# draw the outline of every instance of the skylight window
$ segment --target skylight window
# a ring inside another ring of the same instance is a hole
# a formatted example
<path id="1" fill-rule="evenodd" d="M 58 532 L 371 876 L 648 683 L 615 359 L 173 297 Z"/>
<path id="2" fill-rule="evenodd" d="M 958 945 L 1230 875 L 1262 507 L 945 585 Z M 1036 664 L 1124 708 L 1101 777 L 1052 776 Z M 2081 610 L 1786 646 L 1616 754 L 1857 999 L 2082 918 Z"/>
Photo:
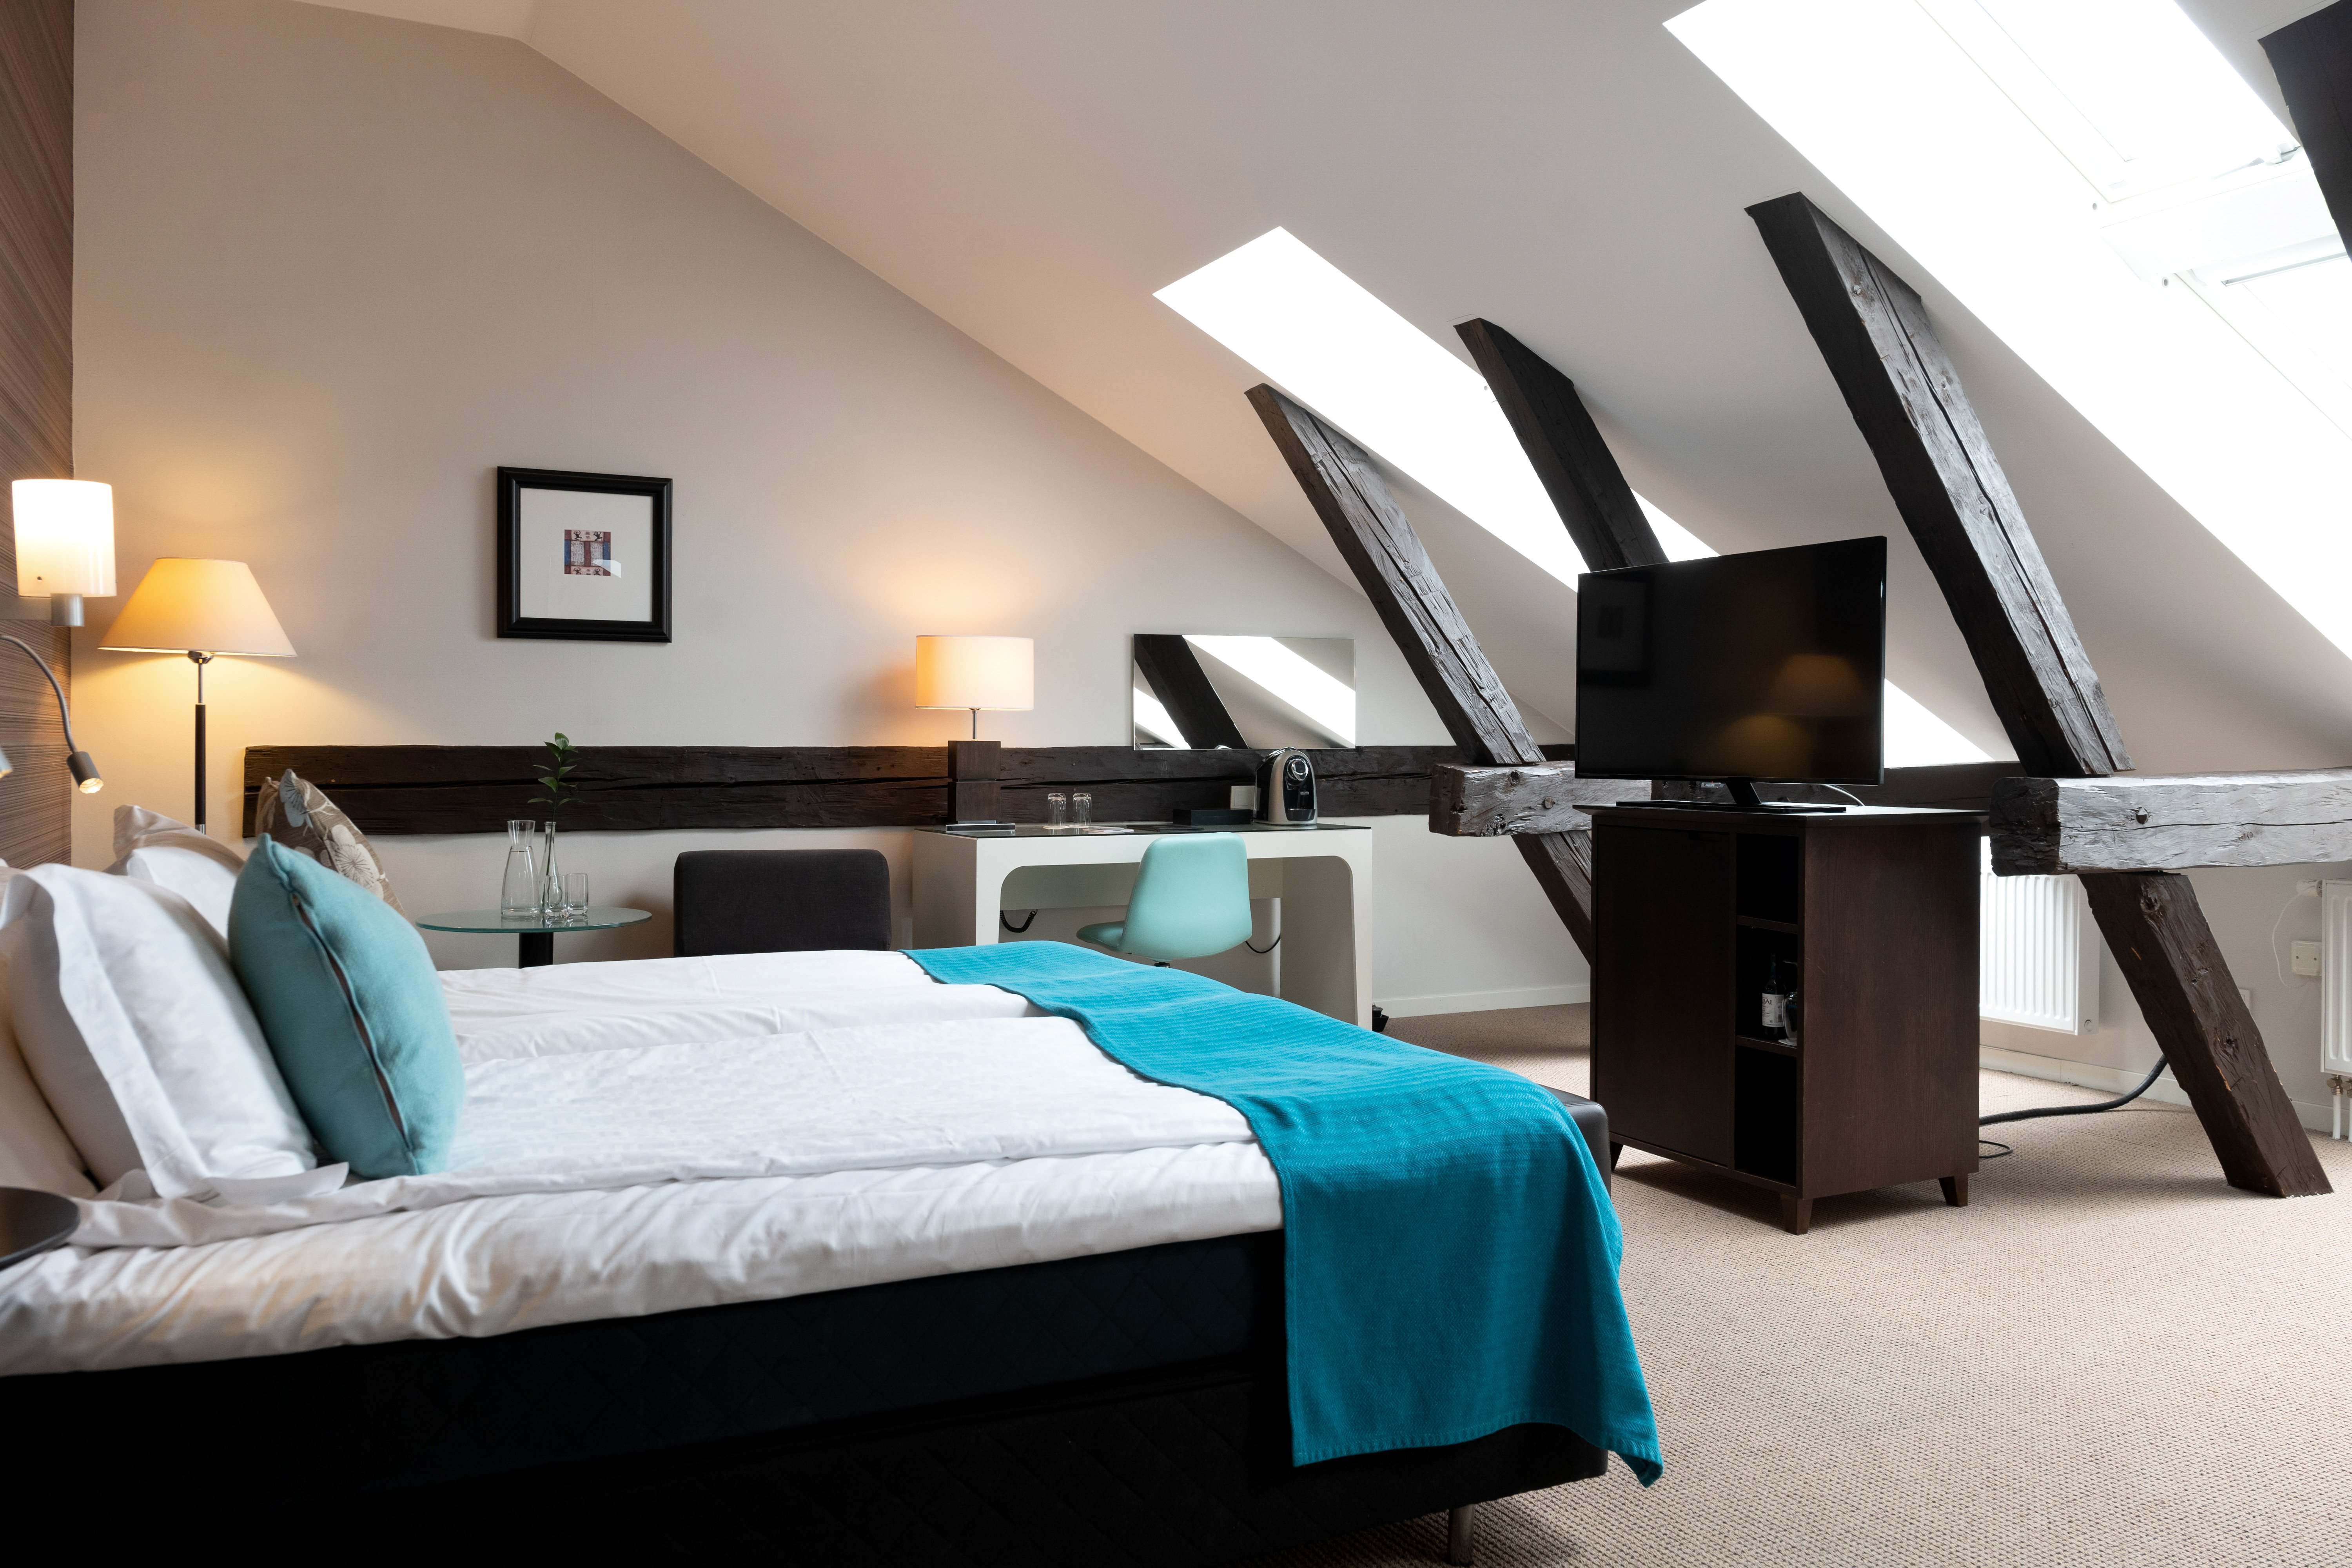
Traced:
<path id="1" fill-rule="evenodd" d="M 1585 566 L 1490 392 L 1476 372 L 1282 227 L 1278 227 L 1156 292 L 1161 300 L 1458 510 L 1571 589 Z"/>
<path id="2" fill-rule="evenodd" d="M 1920 5 L 2107 199 L 2119 200 L 2254 163 L 2274 163 L 2295 150 L 2294 138 L 2170 0 L 1919 0 Z"/>
<path id="3" fill-rule="evenodd" d="M 2334 274 L 2323 265 L 2294 282 L 2261 283 L 2263 270 L 2232 261 L 2335 238 L 2301 155 L 2274 163 L 2290 139 L 2170 0 L 1708 0 L 1665 24 L 1683 43 L 2132 460 L 2338 647 L 2352 654 L 2352 530 L 2345 529 L 2342 477 L 2352 466 L 2351 410 L 2332 417 L 2328 385 L 2300 368 L 2328 353 L 2308 315 L 2270 335 L 2308 339 L 2306 353 L 2257 345 L 2257 310 L 2335 311 Z M 2107 174 L 2080 138 L 2087 124 L 2113 153 Z M 2048 85 L 2042 99 L 2023 86 L 2020 56 Z"/>
<path id="4" fill-rule="evenodd" d="M 2352 262 L 2340 241 L 2331 237 L 2194 270 L 2182 279 L 2347 433 L 2352 435 Z"/>
<path id="5" fill-rule="evenodd" d="M 1584 564 L 1488 386 L 1475 370 L 1285 229 L 1277 227 L 1156 292 L 1155 297 L 1572 591 Z M 1319 717 L 1312 678 L 1323 673 L 1270 638 L 1190 637 L 1188 641 L 1277 691 L 1318 728 L 1353 743 L 1352 698 L 1342 731 Z M 1984 752 L 1891 684 L 1887 685 L 1885 761 L 1892 767 L 1989 760 Z M 1645 499 L 1635 496 L 1670 560 L 1689 560 L 1718 553 Z M 1173 734 L 1174 725 L 1155 701 L 1148 710 L 1139 692 L 1138 723 L 1157 734 Z M 1255 643 L 1266 643 L 1299 668 L 1275 668 Z"/>

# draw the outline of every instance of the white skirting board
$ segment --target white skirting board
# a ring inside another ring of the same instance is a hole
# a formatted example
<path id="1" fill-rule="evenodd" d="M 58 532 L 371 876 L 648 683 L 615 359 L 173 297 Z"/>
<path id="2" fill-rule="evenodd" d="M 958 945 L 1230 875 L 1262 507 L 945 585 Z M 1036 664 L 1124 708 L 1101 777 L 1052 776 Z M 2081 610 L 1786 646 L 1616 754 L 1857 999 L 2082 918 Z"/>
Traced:
<path id="1" fill-rule="evenodd" d="M 2126 1071 L 2103 1066 L 2041 1056 L 1980 1045 L 1979 1062 L 1984 1068 L 2071 1084 L 2119 1095 L 2136 1087 L 2147 1070 Z M 2300 1122 L 2309 1131 L 2325 1134 L 2330 1131 L 2330 1108 L 2324 1104 L 2292 1100 Z M 2188 1100 L 2168 1069 L 2149 1089 L 2145 1099 L 2186 1107 Z"/>
<path id="2" fill-rule="evenodd" d="M 1591 998 L 1589 982 L 1457 994 L 1429 994 L 1381 999 L 1377 1004 L 1391 1017 L 1411 1017 L 1452 1013 L 1586 1003 Z"/>

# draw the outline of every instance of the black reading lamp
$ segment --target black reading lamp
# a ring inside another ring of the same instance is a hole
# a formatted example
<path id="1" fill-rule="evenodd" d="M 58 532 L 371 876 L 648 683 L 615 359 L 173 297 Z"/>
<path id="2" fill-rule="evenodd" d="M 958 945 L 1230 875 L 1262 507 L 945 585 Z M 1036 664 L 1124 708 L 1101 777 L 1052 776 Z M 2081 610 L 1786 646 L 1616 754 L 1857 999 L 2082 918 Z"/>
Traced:
<path id="1" fill-rule="evenodd" d="M 0 635 L 0 640 L 12 644 L 24 651 L 41 670 L 50 684 L 57 700 L 68 752 L 68 767 L 80 794 L 96 794 L 103 787 L 103 782 L 94 763 L 87 752 L 79 749 L 74 738 L 66 698 L 60 684 L 42 656 L 27 644 L 13 636 Z M 0 777 L 14 772 L 13 763 L 0 752 Z"/>

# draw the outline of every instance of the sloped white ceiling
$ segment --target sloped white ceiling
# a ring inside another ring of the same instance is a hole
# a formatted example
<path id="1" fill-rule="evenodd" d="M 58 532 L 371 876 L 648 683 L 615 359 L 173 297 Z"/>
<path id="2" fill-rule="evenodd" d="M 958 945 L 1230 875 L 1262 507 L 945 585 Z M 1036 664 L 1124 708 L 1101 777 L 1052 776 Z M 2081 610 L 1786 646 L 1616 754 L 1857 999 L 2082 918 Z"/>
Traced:
<path id="1" fill-rule="evenodd" d="M 1010 362 L 1337 574 L 1339 560 L 1242 397 L 1255 373 L 1151 298 L 1153 289 L 1280 224 L 1450 347 L 1453 322 L 1477 314 L 1504 325 L 1576 379 L 1636 487 L 1724 551 L 1885 531 L 1895 542 L 1889 652 L 1894 679 L 1991 751 L 2006 751 L 1962 645 L 1743 208 L 1801 188 L 1922 289 L 2044 548 L 2144 769 L 2309 765 L 2352 761 L 2352 667 L 1929 279 L 1675 42 L 1661 25 L 1691 0 L 331 0 L 352 8 L 509 35 L 565 67 Z M 1566 719 L 1573 598 L 1423 494 L 1408 503 L 1499 669 L 1530 707 Z M 2190 11 L 2264 93 L 2276 94 L 2254 38 L 2312 6 L 2297 0 L 2190 0 Z"/>

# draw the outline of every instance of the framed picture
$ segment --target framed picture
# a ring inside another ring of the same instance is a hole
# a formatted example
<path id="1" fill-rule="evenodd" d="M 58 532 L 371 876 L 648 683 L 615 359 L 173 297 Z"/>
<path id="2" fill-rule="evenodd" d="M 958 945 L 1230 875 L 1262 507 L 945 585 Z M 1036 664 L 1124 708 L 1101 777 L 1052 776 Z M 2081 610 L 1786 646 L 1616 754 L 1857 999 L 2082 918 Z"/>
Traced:
<path id="1" fill-rule="evenodd" d="M 498 475 L 497 636 L 503 637 L 668 643 L 671 639 L 671 479 L 500 467 Z"/>

